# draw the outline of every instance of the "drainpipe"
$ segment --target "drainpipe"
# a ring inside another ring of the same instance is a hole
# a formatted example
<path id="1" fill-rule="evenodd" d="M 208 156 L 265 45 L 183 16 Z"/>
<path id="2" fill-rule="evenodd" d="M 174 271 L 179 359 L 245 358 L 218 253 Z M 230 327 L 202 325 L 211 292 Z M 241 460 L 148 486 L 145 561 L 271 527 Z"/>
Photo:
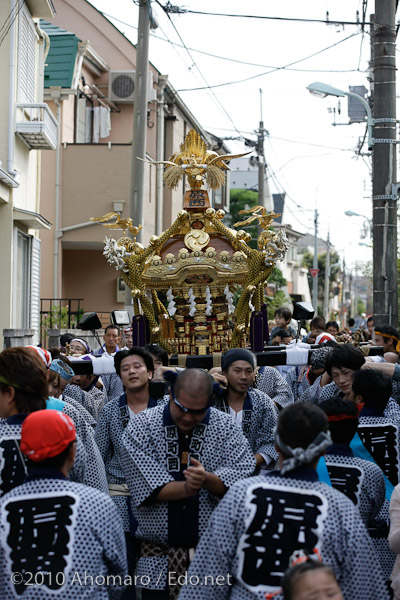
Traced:
<path id="1" fill-rule="evenodd" d="M 158 79 L 157 98 L 157 128 L 156 151 L 156 160 L 160 161 L 164 160 L 164 92 L 169 77 L 161 74 Z M 157 170 L 156 175 L 156 235 L 160 235 L 163 230 L 163 179 L 164 165 L 160 164 L 156 165 Z"/>
<path id="2" fill-rule="evenodd" d="M 62 235 L 59 230 L 60 220 L 60 175 L 61 153 L 61 125 L 60 121 L 61 117 L 60 90 L 55 89 L 51 91 L 52 98 L 57 107 L 56 112 L 56 119 L 58 124 L 57 133 L 56 165 L 55 182 L 55 205 L 54 228 L 54 254 L 53 261 L 54 259 L 53 270 L 53 299 L 58 298 L 58 278 L 59 242 L 59 238 Z"/>
<path id="3" fill-rule="evenodd" d="M 13 168 L 14 139 L 15 133 L 15 118 L 14 91 L 15 69 L 15 48 L 16 26 L 16 20 L 14 17 L 17 9 L 16 4 L 16 0 L 11 0 L 11 7 L 12 23 L 9 35 L 10 35 L 10 52 L 9 75 L 8 122 L 8 142 L 7 165 L 7 171 L 14 177 L 16 173 Z"/>

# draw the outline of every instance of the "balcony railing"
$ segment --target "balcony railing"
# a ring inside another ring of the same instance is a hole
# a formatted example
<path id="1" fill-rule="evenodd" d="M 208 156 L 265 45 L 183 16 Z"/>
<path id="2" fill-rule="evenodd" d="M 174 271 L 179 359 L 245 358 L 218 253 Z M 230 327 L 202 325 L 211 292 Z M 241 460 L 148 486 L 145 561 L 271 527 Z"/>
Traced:
<path id="1" fill-rule="evenodd" d="M 57 121 L 46 103 L 27 104 L 17 104 L 16 125 L 16 132 L 27 145 L 31 149 L 50 149 L 55 150 L 57 146 L 57 133 L 58 125 Z"/>

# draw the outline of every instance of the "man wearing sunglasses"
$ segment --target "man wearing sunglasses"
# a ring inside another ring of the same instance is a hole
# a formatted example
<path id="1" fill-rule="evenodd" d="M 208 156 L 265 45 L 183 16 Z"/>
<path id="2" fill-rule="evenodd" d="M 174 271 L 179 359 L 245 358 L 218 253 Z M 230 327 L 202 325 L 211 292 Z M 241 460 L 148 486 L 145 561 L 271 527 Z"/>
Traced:
<path id="1" fill-rule="evenodd" d="M 219 500 L 233 483 L 250 475 L 256 466 L 253 454 L 240 428 L 235 425 L 229 415 L 210 407 L 213 391 L 213 379 L 200 369 L 188 369 L 177 376 L 175 383 L 171 387 L 169 404 L 136 415 L 128 424 L 123 435 L 123 467 L 130 492 L 132 509 L 138 521 L 137 535 L 141 540 L 141 553 L 138 565 L 136 584 L 141 587 L 143 600 L 167 600 L 170 592 L 175 598 L 192 554 L 212 512 Z"/>

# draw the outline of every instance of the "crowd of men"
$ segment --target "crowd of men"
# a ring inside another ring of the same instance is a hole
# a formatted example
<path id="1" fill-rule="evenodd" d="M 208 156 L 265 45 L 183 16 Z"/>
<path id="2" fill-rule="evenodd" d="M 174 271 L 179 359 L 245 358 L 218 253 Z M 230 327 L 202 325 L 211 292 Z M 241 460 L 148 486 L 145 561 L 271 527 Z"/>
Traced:
<path id="1" fill-rule="evenodd" d="M 400 338 L 396 328 L 375 325 L 375 343 L 383 347 L 383 356 L 373 359 L 352 343 L 336 344 L 334 326 L 317 319 L 311 341 L 321 342 L 305 364 L 290 365 L 280 372 L 273 366 L 258 368 L 255 355 L 245 348 L 232 349 L 223 354 L 221 367 L 210 370 L 170 368 L 165 350 L 155 345 L 134 347 L 129 328 L 122 343 L 118 325 L 107 326 L 103 346 L 93 353 L 84 338 L 62 338 L 60 348 L 49 351 L 34 346 L 8 349 L 0 353 L 0 598 L 30 600 L 57 598 L 172 600 L 244 600 L 294 597 L 290 567 L 294 559 L 311 563 L 322 561 L 324 572 L 317 571 L 339 595 L 321 596 L 355 600 L 400 599 L 400 517 L 400 374 Z M 94 362 L 104 356 L 113 361 L 115 372 L 102 375 L 76 374 L 67 353 Z M 284 310 L 271 333 L 271 345 L 284 343 L 287 331 L 292 338 L 289 313 Z"/>

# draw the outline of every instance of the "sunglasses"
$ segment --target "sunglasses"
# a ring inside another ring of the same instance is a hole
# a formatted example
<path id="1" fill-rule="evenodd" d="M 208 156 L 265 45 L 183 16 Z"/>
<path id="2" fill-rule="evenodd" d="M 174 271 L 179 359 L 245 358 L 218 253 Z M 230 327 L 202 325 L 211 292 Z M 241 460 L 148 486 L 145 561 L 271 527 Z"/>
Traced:
<path id="1" fill-rule="evenodd" d="M 206 407 L 199 409 L 193 409 L 183 406 L 177 399 L 174 392 L 173 388 L 171 386 L 171 391 L 172 399 L 175 404 L 182 412 L 191 414 L 196 415 L 204 414 L 208 409 L 209 408 L 209 404 L 208 403 Z"/>

